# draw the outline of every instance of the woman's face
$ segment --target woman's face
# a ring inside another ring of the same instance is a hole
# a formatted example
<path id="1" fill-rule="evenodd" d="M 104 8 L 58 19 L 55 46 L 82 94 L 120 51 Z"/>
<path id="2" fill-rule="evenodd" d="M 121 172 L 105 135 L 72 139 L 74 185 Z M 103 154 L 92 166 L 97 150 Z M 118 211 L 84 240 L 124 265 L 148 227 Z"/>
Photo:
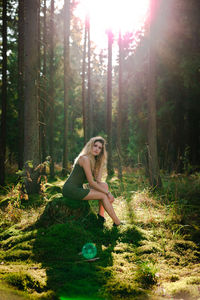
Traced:
<path id="1" fill-rule="evenodd" d="M 97 141 L 98 142 L 95 142 L 92 148 L 92 155 L 97 156 L 101 153 L 103 146 L 101 142 Z"/>

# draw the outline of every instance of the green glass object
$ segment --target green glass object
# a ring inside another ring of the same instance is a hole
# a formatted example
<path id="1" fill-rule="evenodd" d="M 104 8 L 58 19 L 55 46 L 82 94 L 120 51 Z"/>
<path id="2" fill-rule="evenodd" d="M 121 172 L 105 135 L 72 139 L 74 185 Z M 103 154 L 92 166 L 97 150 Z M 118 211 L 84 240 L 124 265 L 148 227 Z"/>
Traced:
<path id="1" fill-rule="evenodd" d="M 97 252 L 97 251 L 96 247 L 94 243 L 87 243 L 83 246 L 82 250 L 82 254 L 84 258 L 88 259 L 92 259 L 96 256 Z"/>

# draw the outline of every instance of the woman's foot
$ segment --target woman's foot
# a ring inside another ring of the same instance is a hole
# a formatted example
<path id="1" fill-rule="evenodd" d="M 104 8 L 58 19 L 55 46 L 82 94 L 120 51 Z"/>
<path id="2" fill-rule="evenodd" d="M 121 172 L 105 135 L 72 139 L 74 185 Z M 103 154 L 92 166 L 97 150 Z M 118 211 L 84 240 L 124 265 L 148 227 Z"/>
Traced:
<path id="1" fill-rule="evenodd" d="M 119 224 L 113 223 L 113 226 L 116 227 L 123 225 L 125 225 L 125 222 L 124 221 L 120 221 L 120 223 Z"/>
<path id="2" fill-rule="evenodd" d="M 102 224 L 103 223 L 107 220 L 105 218 L 98 213 L 97 217 L 98 215 L 98 222 L 99 220 Z"/>

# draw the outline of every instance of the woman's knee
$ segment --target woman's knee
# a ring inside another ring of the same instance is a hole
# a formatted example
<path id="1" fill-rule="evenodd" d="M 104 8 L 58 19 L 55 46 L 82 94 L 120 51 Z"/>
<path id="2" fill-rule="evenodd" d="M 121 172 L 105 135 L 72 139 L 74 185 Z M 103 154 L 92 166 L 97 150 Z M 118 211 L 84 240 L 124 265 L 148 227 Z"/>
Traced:
<path id="1" fill-rule="evenodd" d="M 114 202 L 114 198 L 111 199 L 109 198 L 110 203 L 113 203 Z"/>
<path id="2" fill-rule="evenodd" d="M 102 198 L 101 199 L 102 203 L 108 202 L 109 200 L 107 196 L 103 193 L 102 194 Z"/>
<path id="3" fill-rule="evenodd" d="M 105 182 L 100 182 L 99 184 L 107 190 L 108 190 L 108 184 Z"/>

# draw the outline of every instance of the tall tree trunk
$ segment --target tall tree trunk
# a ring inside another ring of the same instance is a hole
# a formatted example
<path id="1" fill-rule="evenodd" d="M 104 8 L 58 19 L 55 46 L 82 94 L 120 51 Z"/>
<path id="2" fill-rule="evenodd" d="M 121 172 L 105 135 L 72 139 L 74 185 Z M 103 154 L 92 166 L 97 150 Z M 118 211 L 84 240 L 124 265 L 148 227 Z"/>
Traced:
<path id="1" fill-rule="evenodd" d="M 67 171 L 68 155 L 68 145 L 67 141 L 68 131 L 68 111 L 69 95 L 69 91 L 70 71 L 70 49 L 69 45 L 70 31 L 70 0 L 65 0 L 64 5 L 64 131 L 63 152 L 63 166 L 62 171 L 63 175 L 66 175 Z"/>
<path id="2" fill-rule="evenodd" d="M 24 143 L 24 0 L 19 0 L 19 9 L 18 36 L 18 98 L 19 126 L 19 145 L 18 152 L 19 150 L 18 157 L 18 165 L 19 169 L 23 169 L 23 163 Z"/>
<path id="3" fill-rule="evenodd" d="M 49 151 L 51 159 L 50 170 L 50 175 L 53 179 L 54 175 L 54 123 L 55 119 L 54 112 L 54 99 L 55 95 L 54 82 L 54 0 L 51 0 L 51 4 L 50 23 L 50 91 L 49 89 L 50 95 L 49 94 L 50 102 L 50 108 L 49 127 Z"/>
<path id="4" fill-rule="evenodd" d="M 151 0 L 151 8 L 149 30 L 149 55 L 148 78 L 148 88 L 147 92 L 148 112 L 148 155 L 149 173 L 150 183 L 152 187 L 162 186 L 161 180 L 159 172 L 158 158 L 157 149 L 157 135 L 156 112 L 156 77 L 155 54 L 156 33 L 155 24 L 155 12 L 158 4 L 158 0 Z"/>
<path id="5" fill-rule="evenodd" d="M 112 176 L 114 172 L 113 173 L 112 156 L 112 51 L 113 35 L 111 30 L 108 30 L 107 35 L 108 33 L 108 60 L 107 79 L 107 141 L 108 147 L 107 145 L 108 151 L 108 162 L 107 166 L 108 176 Z"/>
<path id="6" fill-rule="evenodd" d="M 84 141 L 85 145 L 88 139 L 87 132 L 87 125 L 86 108 L 86 93 L 85 80 L 86 58 L 86 54 L 87 36 L 87 26 L 86 24 L 87 20 L 85 20 L 85 24 L 84 41 L 83 55 L 82 70 L 82 105 L 83 123 L 84 137 Z"/>
<path id="7" fill-rule="evenodd" d="M 41 116 L 40 133 L 41 147 L 41 151 L 42 161 L 45 161 L 46 159 L 47 154 L 46 147 L 46 124 L 47 120 L 46 113 L 47 91 L 47 77 L 46 79 L 47 71 L 47 33 L 46 14 L 46 0 L 44 0 L 43 15 L 43 72 L 42 89 L 43 91 L 41 101 Z"/>
<path id="8" fill-rule="evenodd" d="M 24 108 L 24 162 L 25 162 L 31 159 L 36 166 L 39 162 L 39 137 L 38 114 L 38 88 L 37 84 L 38 64 L 38 1 L 34 1 L 24 0 L 25 15 L 24 38 L 24 54 L 25 52 L 24 60 L 25 78 L 24 101 L 25 99 Z"/>
<path id="9" fill-rule="evenodd" d="M 24 81 L 24 123 L 24 162 L 25 168 L 27 172 L 27 177 L 26 186 L 32 185 L 29 190 L 31 193 L 38 192 L 35 189 L 35 182 L 30 182 L 30 176 L 29 168 L 30 164 L 27 164 L 28 160 L 32 162 L 33 168 L 39 164 L 39 140 L 38 99 L 38 87 L 37 83 L 38 75 L 38 6 L 38 1 L 34 1 L 24 0 L 24 18 L 25 22 L 24 31 L 24 76 L 25 74 Z"/>
<path id="10" fill-rule="evenodd" d="M 39 158 L 41 162 L 42 153 L 41 138 L 41 79 L 40 75 L 41 67 L 41 34 L 40 17 L 40 0 L 38 0 L 38 6 L 39 4 L 38 11 L 38 77 L 37 81 L 38 87 L 38 98 L 39 116 Z"/>
<path id="11" fill-rule="evenodd" d="M 7 1 L 3 0 L 3 23 L 2 30 L 3 48 L 2 55 L 3 55 L 2 76 L 2 91 L 1 112 L 1 122 L 0 141 L 0 185 L 4 185 L 5 183 L 5 166 L 6 146 L 6 125 L 7 105 Z"/>
<path id="12" fill-rule="evenodd" d="M 87 19 L 87 24 L 88 42 L 88 75 L 88 90 L 87 94 L 88 112 L 88 119 L 87 117 L 88 123 L 88 135 L 90 139 L 92 136 L 92 111 L 91 94 L 91 51 L 90 30 L 90 17 L 88 14 Z"/>
<path id="13" fill-rule="evenodd" d="M 118 99 L 118 109 L 117 128 L 117 143 L 118 161 L 118 177 L 121 181 L 122 179 L 122 154 L 121 143 L 122 125 L 122 84 L 122 42 L 121 31 L 119 31 L 119 41 L 118 39 L 119 47 L 119 71 L 118 92 L 119 90 Z"/>

